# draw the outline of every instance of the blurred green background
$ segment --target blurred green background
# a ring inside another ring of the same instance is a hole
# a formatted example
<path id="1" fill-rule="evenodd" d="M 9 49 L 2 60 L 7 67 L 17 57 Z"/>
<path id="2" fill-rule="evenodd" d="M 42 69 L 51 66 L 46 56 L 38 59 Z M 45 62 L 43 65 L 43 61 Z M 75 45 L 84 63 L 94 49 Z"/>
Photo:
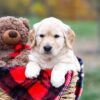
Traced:
<path id="1" fill-rule="evenodd" d="M 75 31 L 76 35 L 76 41 L 74 46 L 76 55 L 82 58 L 84 62 L 85 66 L 85 74 L 84 87 L 84 91 L 82 95 L 81 100 L 100 100 L 100 73 L 99 75 L 100 69 L 100 0 L 0 0 L 0 16 L 9 16 L 24 17 L 28 18 L 30 23 L 30 27 L 32 28 L 32 25 L 37 22 L 44 18 L 54 16 L 52 17 L 56 17 L 60 19 L 65 23 L 71 26 L 74 31 Z"/>

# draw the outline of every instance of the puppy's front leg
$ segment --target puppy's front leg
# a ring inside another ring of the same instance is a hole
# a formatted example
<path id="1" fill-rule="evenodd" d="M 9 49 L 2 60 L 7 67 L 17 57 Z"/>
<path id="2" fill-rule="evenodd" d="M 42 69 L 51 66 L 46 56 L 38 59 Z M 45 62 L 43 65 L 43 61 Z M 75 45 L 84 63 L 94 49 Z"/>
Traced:
<path id="1" fill-rule="evenodd" d="M 28 78 L 33 78 L 34 76 L 36 79 L 39 74 L 41 69 L 40 68 L 38 64 L 34 62 L 30 62 L 26 65 L 25 76 Z"/>
<path id="2" fill-rule="evenodd" d="M 70 66 L 65 63 L 60 63 L 56 65 L 55 65 L 52 71 L 51 76 L 51 82 L 53 86 L 57 88 L 63 85 L 65 81 L 65 76 L 67 72 L 70 68 L 69 69 Z"/>

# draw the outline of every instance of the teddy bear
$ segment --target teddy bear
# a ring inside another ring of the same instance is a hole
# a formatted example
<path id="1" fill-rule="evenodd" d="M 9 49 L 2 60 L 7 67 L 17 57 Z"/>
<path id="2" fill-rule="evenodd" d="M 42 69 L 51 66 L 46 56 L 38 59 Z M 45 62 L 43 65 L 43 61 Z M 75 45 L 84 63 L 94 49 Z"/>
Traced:
<path id="1" fill-rule="evenodd" d="M 7 67 L 13 67 L 18 65 L 22 65 L 26 63 L 28 59 L 28 57 L 26 57 L 27 54 L 29 50 L 27 49 L 28 47 L 27 48 L 26 44 L 28 40 L 29 27 L 28 20 L 24 18 L 17 18 L 10 16 L 6 16 L 8 17 L 1 17 L 0 20 L 0 67 L 6 66 Z"/>
<path id="2" fill-rule="evenodd" d="M 28 56 L 27 56 L 29 52 L 30 47 L 27 45 L 25 44 L 28 42 L 29 26 L 28 19 L 24 18 L 17 18 L 12 16 L 8 16 L 6 17 L 1 17 L 0 20 L 0 67 L 13 67 L 18 65 L 22 66 L 20 65 L 24 66 L 27 62 L 28 60 Z M 12 100 L 12 98 L 6 94 L 5 93 L 1 88 L 0 90 L 0 99 L 11 100 Z"/>

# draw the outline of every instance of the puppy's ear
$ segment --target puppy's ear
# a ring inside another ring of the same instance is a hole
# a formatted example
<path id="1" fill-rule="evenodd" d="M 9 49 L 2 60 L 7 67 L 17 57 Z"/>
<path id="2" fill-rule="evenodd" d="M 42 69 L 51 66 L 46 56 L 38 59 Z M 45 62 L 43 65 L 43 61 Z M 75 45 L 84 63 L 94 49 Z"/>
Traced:
<path id="1" fill-rule="evenodd" d="M 72 46 L 74 42 L 75 38 L 75 34 L 73 30 L 69 27 L 65 27 L 67 28 L 64 33 L 65 37 L 65 41 L 68 48 L 72 49 Z"/>
<path id="2" fill-rule="evenodd" d="M 32 49 L 35 45 L 35 31 L 34 30 L 30 30 L 29 35 L 29 42 L 30 42 Z"/>
<path id="3" fill-rule="evenodd" d="M 30 29 L 29 39 L 32 49 L 36 44 L 36 39 L 35 39 L 38 28 L 40 24 L 41 23 L 37 23 L 33 25 L 33 29 L 31 31 Z"/>

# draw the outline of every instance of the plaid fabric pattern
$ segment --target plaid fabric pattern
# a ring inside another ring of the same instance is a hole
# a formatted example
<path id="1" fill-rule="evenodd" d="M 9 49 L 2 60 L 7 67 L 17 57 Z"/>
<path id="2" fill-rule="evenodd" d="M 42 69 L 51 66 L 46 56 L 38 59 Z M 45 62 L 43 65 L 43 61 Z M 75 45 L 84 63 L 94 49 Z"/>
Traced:
<path id="1" fill-rule="evenodd" d="M 13 100 L 54 100 L 59 94 L 62 90 L 62 89 L 64 86 L 64 85 L 59 88 L 56 88 L 51 85 L 50 80 L 51 70 L 42 70 L 38 78 L 30 79 L 26 79 L 24 72 L 25 72 L 25 68 L 20 66 L 15 67 L 17 68 L 0 68 L 0 87 L 9 95 L 13 98 L 15 99 Z M 66 86 L 70 84 L 71 79 L 73 75 L 73 72 L 69 71 L 66 76 L 66 83 L 65 81 Z"/>
<path id="2" fill-rule="evenodd" d="M 79 73 L 78 71 L 78 76 L 79 78 L 76 85 L 76 89 L 75 93 L 76 97 L 75 100 L 79 100 L 83 91 L 83 87 L 84 79 L 84 65 L 82 59 L 78 58 L 79 63 L 80 61 L 80 65 L 81 69 Z"/>

